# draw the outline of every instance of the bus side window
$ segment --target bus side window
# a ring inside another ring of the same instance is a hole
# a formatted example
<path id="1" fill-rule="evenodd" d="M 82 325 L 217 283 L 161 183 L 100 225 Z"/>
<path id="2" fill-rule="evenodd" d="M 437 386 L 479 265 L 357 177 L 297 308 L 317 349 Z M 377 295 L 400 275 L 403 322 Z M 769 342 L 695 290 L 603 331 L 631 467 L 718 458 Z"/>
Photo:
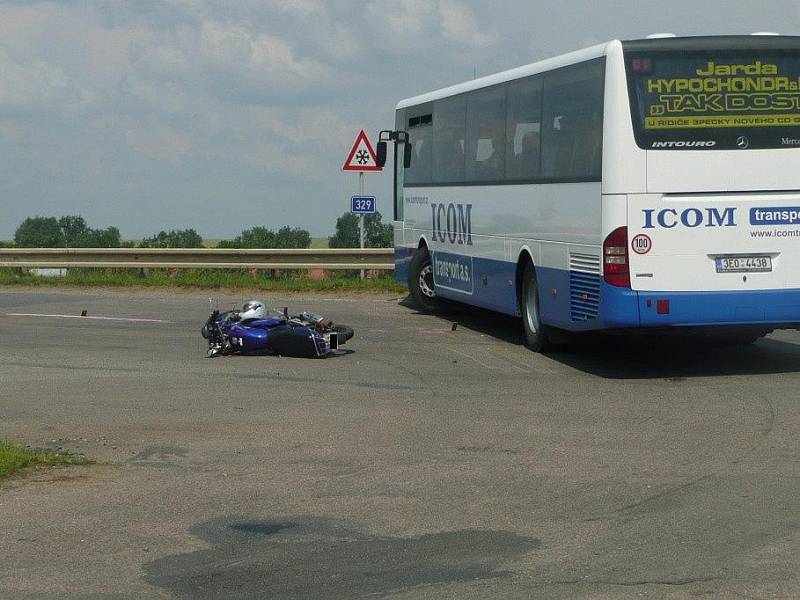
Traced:
<path id="1" fill-rule="evenodd" d="M 433 136 L 432 115 L 429 113 L 419 116 L 408 117 L 408 132 L 413 154 L 410 168 L 405 170 L 405 182 L 409 184 L 431 183 L 432 159 L 432 140 Z"/>
<path id="2" fill-rule="evenodd" d="M 504 179 L 505 170 L 506 128 L 506 87 L 500 87 L 476 92 L 469 95 L 467 105 L 467 121 L 465 175 L 466 181 L 499 181 Z"/>
<path id="3" fill-rule="evenodd" d="M 433 167 L 432 180 L 437 183 L 462 182 L 464 178 L 465 121 L 466 99 L 462 96 L 440 101 L 435 103 L 433 135 Z"/>
<path id="4" fill-rule="evenodd" d="M 541 111 L 542 77 L 530 77 L 510 86 L 508 90 L 508 106 L 506 164 L 506 179 L 511 180 L 522 180 L 538 178 L 540 172 L 541 144 Z"/>
<path id="5" fill-rule="evenodd" d="M 544 129 L 543 140 L 542 175 L 548 179 L 600 178 L 601 164 L 603 98 L 603 63 L 594 61 L 559 70 L 548 75 L 545 81 L 543 116 Z"/>

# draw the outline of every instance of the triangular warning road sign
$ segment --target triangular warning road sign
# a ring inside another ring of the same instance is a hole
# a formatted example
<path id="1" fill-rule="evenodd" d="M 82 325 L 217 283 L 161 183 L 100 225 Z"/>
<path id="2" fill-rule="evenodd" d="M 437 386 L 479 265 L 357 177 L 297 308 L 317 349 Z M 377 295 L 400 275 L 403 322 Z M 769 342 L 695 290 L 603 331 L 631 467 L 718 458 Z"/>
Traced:
<path id="1" fill-rule="evenodd" d="M 375 152 L 365 132 L 361 130 L 354 143 L 342 168 L 343 171 L 356 171 L 360 172 L 367 171 L 381 171 L 382 167 L 377 166 L 377 161 Z"/>

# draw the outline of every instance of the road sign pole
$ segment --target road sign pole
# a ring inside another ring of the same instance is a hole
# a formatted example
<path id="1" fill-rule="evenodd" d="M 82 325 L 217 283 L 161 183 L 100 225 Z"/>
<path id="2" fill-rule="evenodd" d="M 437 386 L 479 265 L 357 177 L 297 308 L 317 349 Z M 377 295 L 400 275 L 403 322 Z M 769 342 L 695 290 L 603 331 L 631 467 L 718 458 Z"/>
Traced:
<path id="1" fill-rule="evenodd" d="M 359 213 L 359 246 L 362 250 L 365 245 L 365 228 L 364 213 L 372 214 L 376 212 L 374 196 L 364 198 L 364 171 L 382 171 L 383 167 L 377 165 L 377 156 L 366 134 L 362 128 L 357 137 L 341 169 L 346 172 L 358 171 L 359 175 L 359 196 L 351 197 L 351 213 Z M 361 268 L 360 273 L 361 280 L 365 278 L 365 270 Z"/>
<path id="2" fill-rule="evenodd" d="M 364 215 L 360 213 L 359 218 L 359 230 L 360 248 L 363 249 L 364 247 Z M 364 171 L 359 172 L 359 194 L 363 196 L 364 194 Z M 364 269 L 361 269 L 360 274 L 360 278 L 363 280 L 365 277 L 365 273 Z"/>

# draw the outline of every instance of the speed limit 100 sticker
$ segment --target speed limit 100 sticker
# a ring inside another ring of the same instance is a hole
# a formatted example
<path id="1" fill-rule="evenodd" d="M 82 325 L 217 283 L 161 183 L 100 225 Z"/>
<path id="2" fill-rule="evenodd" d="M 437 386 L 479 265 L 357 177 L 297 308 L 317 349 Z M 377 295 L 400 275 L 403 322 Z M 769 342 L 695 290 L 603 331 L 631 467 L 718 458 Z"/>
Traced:
<path id="1" fill-rule="evenodd" d="M 646 254 L 652 249 L 652 241 L 648 235 L 642 234 L 638 234 L 632 238 L 631 245 L 634 252 L 641 255 Z"/>

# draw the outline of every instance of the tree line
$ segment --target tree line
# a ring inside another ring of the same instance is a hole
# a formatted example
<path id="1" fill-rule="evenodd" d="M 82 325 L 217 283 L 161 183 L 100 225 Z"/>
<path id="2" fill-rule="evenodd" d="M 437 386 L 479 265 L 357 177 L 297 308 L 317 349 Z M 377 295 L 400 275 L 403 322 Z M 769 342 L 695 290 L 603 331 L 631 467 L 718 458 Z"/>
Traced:
<path id="1" fill-rule="evenodd" d="M 204 238 L 193 229 L 162 231 L 136 242 L 121 240 L 119 228 L 113 226 L 102 229 L 96 229 L 89 226 L 83 217 L 75 215 L 58 217 L 27 217 L 16 229 L 13 244 L 0 242 L 0 246 L 10 246 L 22 248 L 106 248 L 129 247 L 152 248 L 200 248 L 204 246 Z M 232 240 L 221 240 L 216 246 L 220 248 L 307 248 L 311 246 L 311 235 L 306 229 L 283 226 L 276 231 L 263 226 L 257 226 L 243 231 Z M 337 221 L 334 235 L 328 238 L 328 246 L 332 248 L 354 248 L 359 246 L 358 216 L 349 212 L 343 214 Z M 365 247 L 391 247 L 393 243 L 393 233 L 391 224 L 383 224 L 381 214 L 365 215 Z"/>

